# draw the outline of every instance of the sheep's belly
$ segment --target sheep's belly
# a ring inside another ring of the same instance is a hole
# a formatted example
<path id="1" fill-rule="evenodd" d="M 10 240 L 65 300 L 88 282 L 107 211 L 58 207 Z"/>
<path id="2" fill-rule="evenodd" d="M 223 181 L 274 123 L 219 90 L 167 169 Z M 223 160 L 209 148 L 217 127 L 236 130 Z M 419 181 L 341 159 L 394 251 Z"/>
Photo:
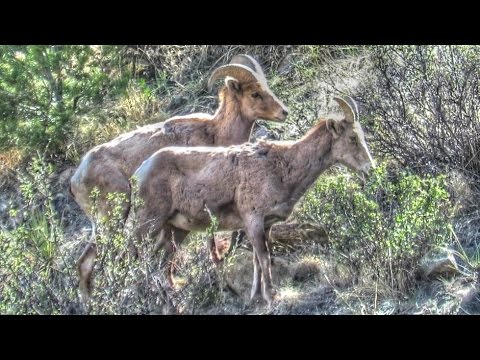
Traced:
<path id="1" fill-rule="evenodd" d="M 211 225 L 210 219 L 207 213 L 204 219 L 194 218 L 178 212 L 169 220 L 170 224 L 177 228 L 182 229 L 188 231 L 200 231 L 204 230 Z M 222 214 L 217 215 L 218 225 L 218 230 L 234 230 L 239 229 L 243 227 L 243 223 L 240 217 L 236 213 L 225 210 Z"/>
<path id="2" fill-rule="evenodd" d="M 208 225 L 191 218 L 188 217 L 183 214 L 179 213 L 177 213 L 169 221 L 174 227 L 188 231 L 196 231 L 205 229 Z"/>

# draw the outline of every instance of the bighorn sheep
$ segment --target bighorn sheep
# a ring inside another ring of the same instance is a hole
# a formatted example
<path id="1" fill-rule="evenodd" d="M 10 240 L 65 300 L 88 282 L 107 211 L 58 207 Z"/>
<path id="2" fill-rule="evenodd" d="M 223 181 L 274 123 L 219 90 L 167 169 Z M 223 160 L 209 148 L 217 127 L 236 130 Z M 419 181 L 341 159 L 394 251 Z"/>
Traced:
<path id="1" fill-rule="evenodd" d="M 91 193 L 96 186 L 100 192 L 97 208 L 100 215 L 106 214 L 108 207 L 106 200 L 107 193 L 117 192 L 125 193 L 130 200 L 130 177 L 146 158 L 161 148 L 171 145 L 196 146 L 202 145 L 225 146 L 244 143 L 249 139 L 255 120 L 260 119 L 283 122 L 288 114 L 287 108 L 270 90 L 261 67 L 256 60 L 247 55 L 236 55 L 229 64 L 217 68 L 212 74 L 208 82 L 209 91 L 217 79 L 225 78 L 225 85 L 219 92 L 219 106 L 214 115 L 199 113 L 171 118 L 164 122 L 145 126 L 116 138 L 107 143 L 95 147 L 84 156 L 77 170 L 71 179 L 70 188 L 75 200 L 92 220 L 92 239 L 95 239 L 95 223 L 93 219 Z M 93 268 L 93 259 L 96 255 L 96 246 L 92 242 L 87 247 L 77 263 L 81 281 L 81 288 L 87 285 Z M 129 210 L 129 202 L 123 204 L 123 215 L 125 220 Z"/>
<path id="2" fill-rule="evenodd" d="M 273 223 L 287 219 L 296 203 L 322 172 L 335 163 L 340 163 L 354 170 L 367 172 L 373 161 L 366 144 L 362 128 L 357 120 L 358 110 L 353 99 L 346 100 L 335 98 L 346 116 L 341 120 L 323 119 L 299 141 L 263 141 L 227 147 L 169 147 L 158 151 L 145 161 L 134 174 L 138 181 L 138 195 L 145 203 L 137 209 L 135 235 L 140 240 L 148 235 L 153 236 L 160 234 L 160 241 L 166 248 L 162 263 L 166 262 L 171 254 L 170 233 L 178 247 L 188 232 L 205 229 L 210 223 L 209 211 L 216 216 L 221 230 L 244 229 L 254 248 L 254 275 L 251 298 L 261 295 L 271 304 L 275 292 L 271 281 L 270 258 L 267 242 L 269 230 Z"/>

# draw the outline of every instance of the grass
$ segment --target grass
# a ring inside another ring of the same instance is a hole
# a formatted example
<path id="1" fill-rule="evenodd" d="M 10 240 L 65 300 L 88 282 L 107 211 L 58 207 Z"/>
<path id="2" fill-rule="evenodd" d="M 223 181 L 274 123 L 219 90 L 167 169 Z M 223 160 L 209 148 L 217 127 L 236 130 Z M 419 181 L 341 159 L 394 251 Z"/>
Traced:
<path id="1" fill-rule="evenodd" d="M 130 81 L 125 94 L 119 98 L 116 102 L 111 102 L 102 108 L 96 108 L 85 114 L 78 116 L 75 120 L 76 128 L 67 142 L 65 153 L 65 158 L 74 163 L 78 163 L 83 155 L 94 146 L 111 140 L 121 134 L 135 129 L 146 124 L 164 121 L 169 117 L 163 110 L 166 106 L 165 104 L 169 99 L 162 101 L 156 97 L 151 89 L 147 87 L 144 83 L 136 81 Z"/>
<path id="2" fill-rule="evenodd" d="M 0 175 L 6 174 L 8 171 L 12 171 L 17 168 L 20 164 L 24 156 L 24 151 L 17 149 L 11 149 L 1 152 L 0 153 Z"/>

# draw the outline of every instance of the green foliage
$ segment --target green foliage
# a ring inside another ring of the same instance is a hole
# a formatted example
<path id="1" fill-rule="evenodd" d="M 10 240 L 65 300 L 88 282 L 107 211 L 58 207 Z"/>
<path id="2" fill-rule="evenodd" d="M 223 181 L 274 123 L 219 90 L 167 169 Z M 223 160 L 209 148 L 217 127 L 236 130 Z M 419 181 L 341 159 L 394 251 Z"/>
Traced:
<path id="1" fill-rule="evenodd" d="M 11 231 L 0 230 L 0 313 L 7 314 L 50 314 L 65 313 L 77 305 L 75 297 L 75 283 L 71 269 L 65 266 L 69 261 L 73 261 L 62 248 L 63 238 L 63 232 L 58 215 L 54 207 L 52 192 L 49 185 L 49 177 L 55 169 L 39 157 L 35 157 L 29 165 L 26 172 L 19 174 L 21 192 L 23 197 L 23 204 L 18 208 L 11 208 L 9 212 L 13 216 L 21 215 L 23 219 L 22 223 Z M 58 289 L 58 283 L 63 285 Z"/>
<path id="2" fill-rule="evenodd" d="M 139 242 L 133 237 L 131 225 L 135 226 L 136 220 L 134 212 L 129 215 L 132 223 L 124 227 L 123 222 L 123 205 L 127 200 L 123 193 L 109 193 L 106 199 L 109 209 L 102 218 L 97 218 L 97 233 L 98 255 L 95 276 L 95 284 L 89 309 L 89 314 L 98 314 L 111 313 L 115 314 L 168 313 L 175 310 L 181 312 L 194 313 L 213 304 L 217 304 L 221 301 L 213 264 L 207 260 L 208 254 L 203 237 L 196 237 L 189 246 L 194 249 L 190 261 L 179 268 L 179 276 L 183 275 L 186 280 L 184 286 L 176 290 L 167 289 L 164 268 L 160 267 L 160 254 L 156 254 L 153 249 L 157 239 L 146 238 Z M 217 231 L 218 223 L 216 217 L 212 215 L 212 221 L 208 231 L 208 236 Z M 143 201 L 137 196 L 133 196 L 133 211 Z M 129 250 L 133 243 L 136 247 L 139 257 L 133 257 Z M 137 180 L 133 178 L 132 184 L 133 192 L 137 192 Z M 93 199 L 98 200 L 99 192 L 95 190 L 92 194 Z M 184 251 L 177 251 L 176 256 L 182 255 Z M 94 206 L 93 213 L 97 212 Z"/>
<path id="3" fill-rule="evenodd" d="M 424 255 L 433 248 L 446 245 L 451 237 L 451 207 L 444 176 L 431 176 L 421 177 L 404 171 L 396 176 L 388 173 L 386 162 L 373 171 L 364 184 L 346 175 L 330 176 L 322 177 L 307 194 L 303 206 L 303 217 L 314 219 L 325 226 L 333 240 L 333 248 L 341 254 L 340 259 L 345 259 L 354 271 L 372 270 L 377 280 L 383 281 L 398 290 L 406 290 L 414 284 L 416 266 Z"/>
<path id="4" fill-rule="evenodd" d="M 36 46 L 0 46 L 0 113 L 2 117 L 0 124 L 0 150 L 14 147 L 40 150 L 56 153 L 63 148 L 66 137 L 74 128 L 73 116 L 84 113 L 93 105 L 102 103 L 106 95 L 118 95 L 126 87 L 127 73 L 118 70 L 115 61 L 118 51 L 116 47 L 108 46 L 60 46 L 34 45 Z"/>
<path id="5" fill-rule="evenodd" d="M 126 200 L 126 194 L 122 193 L 108 193 L 105 199 L 102 198 L 102 202 L 106 200 L 107 207 L 107 211 L 100 216 L 97 212 L 97 203 L 100 198 L 99 190 L 95 188 L 92 192 L 93 204 L 92 213 L 96 220 L 96 236 L 95 240 L 97 244 L 98 254 L 96 263 L 95 282 L 94 290 L 90 304 L 89 312 L 93 314 L 112 313 L 124 313 L 125 308 L 121 308 L 133 293 L 129 292 L 125 289 L 135 283 L 137 274 L 142 268 L 136 259 L 133 259 L 128 251 L 129 234 L 125 231 L 123 210 Z M 142 307 L 142 302 L 138 302 L 137 305 Z"/>
<path id="6" fill-rule="evenodd" d="M 210 224 L 206 230 L 207 236 L 211 236 L 213 238 L 215 235 L 215 233 L 218 229 L 219 224 L 218 219 L 210 210 L 205 204 L 205 211 L 208 212 L 210 219 Z"/>
<path id="7" fill-rule="evenodd" d="M 93 291 L 88 307 L 88 314 L 136 314 L 161 313 L 164 305 L 172 301 L 169 294 L 164 290 L 166 282 L 163 278 L 163 269 L 159 268 L 160 260 L 159 255 L 154 252 L 155 240 L 148 237 L 139 241 L 133 236 L 132 229 L 136 224 L 135 208 L 143 203 L 137 195 L 133 199 L 133 206 L 129 214 L 131 221 L 130 226 L 125 226 L 124 208 L 128 200 L 126 194 L 117 192 L 109 193 L 101 200 L 107 204 L 100 214 L 97 205 L 101 195 L 95 187 L 91 194 L 93 201 L 92 213 L 96 220 L 96 240 L 98 253 L 95 266 Z M 137 191 L 137 183 L 136 178 L 132 178 L 132 190 L 135 195 Z M 135 246 L 136 257 L 132 251 Z"/>
<path id="8" fill-rule="evenodd" d="M 10 214 L 22 217 L 22 223 L 11 230 L 0 229 L 0 314 L 72 314 L 76 313 L 105 314 L 144 314 L 155 310 L 163 295 L 155 271 L 155 265 L 159 263 L 151 253 L 153 244 L 146 242 L 139 247 L 142 258 L 133 258 L 128 250 L 128 245 L 132 238 L 131 234 L 123 226 L 122 204 L 126 201 L 124 194 L 108 194 L 108 201 L 110 209 L 105 216 L 97 221 L 96 241 L 98 245 L 98 255 L 95 267 L 94 289 L 91 300 L 86 309 L 77 294 L 78 280 L 75 264 L 84 246 L 84 242 L 74 241 L 66 238 L 61 225 L 60 215 L 53 202 L 53 192 L 48 180 L 55 168 L 40 158 L 34 158 L 28 167 L 28 171 L 20 175 L 23 202 L 20 207 L 10 209 Z M 98 198 L 98 191 L 91 195 Z M 152 263 L 144 260 L 153 259 Z"/>

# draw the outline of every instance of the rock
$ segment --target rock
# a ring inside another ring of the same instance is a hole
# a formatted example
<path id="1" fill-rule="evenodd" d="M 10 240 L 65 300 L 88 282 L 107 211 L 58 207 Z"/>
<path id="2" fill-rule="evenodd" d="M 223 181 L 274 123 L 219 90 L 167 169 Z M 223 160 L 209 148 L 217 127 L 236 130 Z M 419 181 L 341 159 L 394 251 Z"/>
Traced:
<path id="1" fill-rule="evenodd" d="M 470 314 L 480 314 L 480 293 L 478 289 L 474 286 L 470 286 L 464 291 L 460 293 L 461 299 L 460 307 L 465 313 Z"/>
<path id="2" fill-rule="evenodd" d="M 320 274 L 320 265 L 318 261 L 311 261 L 307 260 L 298 263 L 293 270 L 294 274 L 293 275 L 293 280 L 297 282 L 301 282 L 302 283 L 315 278 L 316 276 Z"/>
<path id="3" fill-rule="evenodd" d="M 329 242 L 328 235 L 323 227 L 310 223 L 278 223 L 273 225 L 270 231 L 270 240 L 275 244 L 287 245 L 291 248 L 300 243 L 306 241 L 312 241 L 326 246 Z M 227 253 L 234 236 L 236 235 L 236 232 L 220 232 L 215 235 L 215 242 L 220 259 Z M 242 242 L 248 246 L 249 244 L 246 237 L 240 236 L 237 240 L 237 244 L 242 243 Z"/>
<path id="4" fill-rule="evenodd" d="M 297 243 L 305 241 L 312 241 L 324 245 L 328 244 L 329 240 L 328 236 L 324 228 L 318 225 L 310 223 L 279 223 L 272 226 L 270 233 L 270 239 L 274 242 L 289 245 L 294 245 Z"/>
<path id="5" fill-rule="evenodd" d="M 251 142 L 254 142 L 260 139 L 273 140 L 278 140 L 278 136 L 271 130 L 264 126 L 259 124 L 257 124 L 251 137 Z"/>
<path id="6" fill-rule="evenodd" d="M 431 252 L 424 257 L 421 262 L 419 270 L 421 276 L 427 279 L 435 279 L 441 277 L 451 277 L 459 272 L 457 264 L 454 256 L 451 250 Z"/>

